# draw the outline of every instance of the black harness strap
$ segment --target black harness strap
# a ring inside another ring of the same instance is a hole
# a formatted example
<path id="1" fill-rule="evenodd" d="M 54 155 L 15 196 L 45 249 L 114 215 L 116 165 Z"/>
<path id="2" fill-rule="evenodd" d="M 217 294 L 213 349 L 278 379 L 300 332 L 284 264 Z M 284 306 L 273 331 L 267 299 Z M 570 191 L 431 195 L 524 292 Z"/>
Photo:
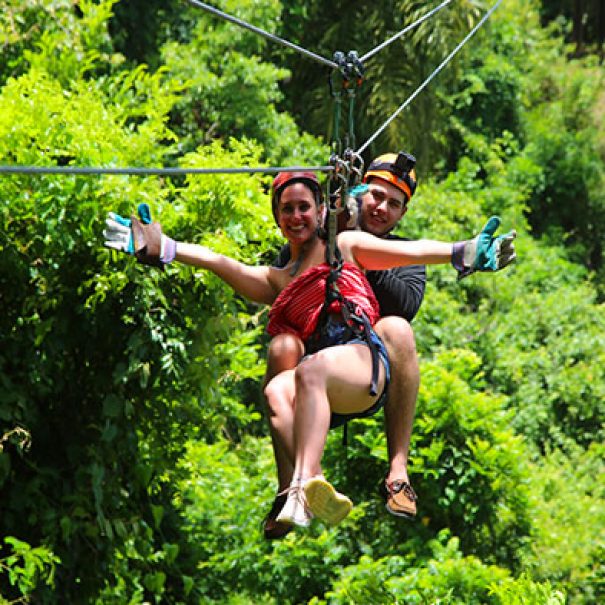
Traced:
<path id="1" fill-rule="evenodd" d="M 336 247 L 337 262 L 331 268 L 326 281 L 326 292 L 325 299 L 320 312 L 315 330 L 307 342 L 307 354 L 312 354 L 331 344 L 326 342 L 326 330 L 330 314 L 329 309 L 333 302 L 338 301 L 340 305 L 340 312 L 345 325 L 352 337 L 360 339 L 367 343 L 371 353 L 372 367 L 370 385 L 370 395 L 377 396 L 377 390 L 379 367 L 379 355 L 378 348 L 371 336 L 372 327 L 366 314 L 349 300 L 342 296 L 337 283 L 343 264 L 340 252 Z"/>
<path id="2" fill-rule="evenodd" d="M 379 354 L 377 346 L 371 336 L 372 327 L 366 314 L 361 309 L 356 309 L 350 301 L 341 297 L 340 299 L 343 318 L 347 324 L 351 326 L 356 336 L 363 339 L 367 344 L 370 350 L 372 363 L 372 369 L 370 387 L 370 395 L 377 396 L 377 389 L 379 366 Z"/>

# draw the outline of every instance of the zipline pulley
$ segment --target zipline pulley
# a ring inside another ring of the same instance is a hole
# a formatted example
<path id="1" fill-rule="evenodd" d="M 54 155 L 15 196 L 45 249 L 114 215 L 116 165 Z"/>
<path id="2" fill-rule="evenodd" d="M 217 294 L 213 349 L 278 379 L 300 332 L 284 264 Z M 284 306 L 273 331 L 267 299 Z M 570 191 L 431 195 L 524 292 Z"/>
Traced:
<path id="1" fill-rule="evenodd" d="M 326 261 L 335 273 L 342 267 L 342 261 L 336 242 L 338 227 L 338 216 L 344 209 L 349 187 L 358 184 L 361 180 L 363 172 L 363 161 L 360 154 L 356 154 L 353 150 L 355 144 L 354 121 L 354 103 L 356 93 L 363 83 L 364 67 L 356 50 L 351 50 L 346 53 L 342 51 L 336 51 L 332 57 L 336 67 L 330 71 L 328 82 L 331 96 L 334 103 L 334 115 L 332 145 L 332 153 L 329 164 L 334 168 L 328 180 L 326 234 L 327 238 Z M 348 114 L 347 127 L 342 141 L 340 135 L 340 126 L 343 95 L 348 100 Z M 337 75 L 340 79 L 339 85 L 335 81 Z"/>
<path id="2" fill-rule="evenodd" d="M 331 95 L 334 100 L 334 112 L 333 139 L 332 152 L 342 155 L 345 149 L 355 147 L 354 120 L 354 105 L 356 93 L 363 83 L 364 67 L 356 50 L 351 50 L 346 53 L 339 51 L 334 52 L 333 60 L 337 67 L 330 72 L 328 81 Z M 340 138 L 340 127 L 342 100 L 343 95 L 348 99 L 348 127 L 343 142 Z M 340 75 L 340 86 L 335 85 L 335 74 Z"/>

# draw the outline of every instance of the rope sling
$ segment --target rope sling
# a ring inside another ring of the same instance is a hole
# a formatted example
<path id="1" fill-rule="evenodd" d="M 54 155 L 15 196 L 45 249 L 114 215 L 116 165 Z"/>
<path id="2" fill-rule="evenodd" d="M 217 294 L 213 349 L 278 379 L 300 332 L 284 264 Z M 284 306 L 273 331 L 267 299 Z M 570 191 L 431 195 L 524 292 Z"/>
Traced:
<path id="1" fill-rule="evenodd" d="M 344 342 L 356 337 L 367 344 L 371 352 L 372 366 L 370 385 L 370 394 L 376 397 L 379 368 L 379 356 L 377 347 L 371 336 L 372 327 L 366 314 L 342 294 L 337 284 L 343 268 L 343 259 L 337 244 L 338 224 L 338 216 L 343 212 L 349 189 L 359 184 L 363 174 L 363 160 L 351 150 L 355 144 L 354 121 L 354 106 L 356 93 L 363 83 L 364 69 L 356 51 L 345 53 L 341 51 L 334 52 L 334 61 L 338 67 L 338 72 L 341 82 L 339 87 L 335 85 L 335 71 L 331 72 L 328 80 L 331 95 L 334 101 L 334 117 L 331 165 L 335 166 L 328 180 L 327 190 L 326 245 L 326 262 L 330 268 L 326 281 L 324 302 L 321 309 L 316 328 L 306 347 L 307 354 L 311 354 L 331 344 L 330 340 L 329 325 L 335 316 L 330 310 L 336 301 L 345 330 L 341 337 Z M 348 103 L 347 127 L 341 140 L 340 133 L 343 96 Z"/>

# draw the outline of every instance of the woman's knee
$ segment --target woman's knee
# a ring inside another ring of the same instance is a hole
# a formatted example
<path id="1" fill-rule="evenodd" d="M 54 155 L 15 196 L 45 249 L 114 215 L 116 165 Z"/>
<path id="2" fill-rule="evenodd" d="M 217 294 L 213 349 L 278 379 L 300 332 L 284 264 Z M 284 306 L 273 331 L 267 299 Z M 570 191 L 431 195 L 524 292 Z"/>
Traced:
<path id="1" fill-rule="evenodd" d="M 295 371 L 295 384 L 297 392 L 303 389 L 309 389 L 321 387 L 325 387 L 325 362 L 322 350 L 306 359 L 298 365 Z"/>
<path id="2" fill-rule="evenodd" d="M 295 368 L 304 353 L 304 346 L 302 342 L 298 337 L 291 334 L 281 334 L 274 337 L 269 345 L 267 353 L 267 359 L 268 373 L 273 376 L 282 371 Z"/>
<path id="3" fill-rule="evenodd" d="M 263 393 L 269 407 L 273 407 L 273 404 L 283 399 L 283 388 L 281 388 L 277 385 L 275 380 L 271 380 L 263 387 Z"/>
<path id="4" fill-rule="evenodd" d="M 280 374 L 267 382 L 263 390 L 267 406 L 272 414 L 278 414 L 280 410 L 293 408 L 294 404 L 294 389 L 292 372 L 287 372 L 284 374 Z"/>

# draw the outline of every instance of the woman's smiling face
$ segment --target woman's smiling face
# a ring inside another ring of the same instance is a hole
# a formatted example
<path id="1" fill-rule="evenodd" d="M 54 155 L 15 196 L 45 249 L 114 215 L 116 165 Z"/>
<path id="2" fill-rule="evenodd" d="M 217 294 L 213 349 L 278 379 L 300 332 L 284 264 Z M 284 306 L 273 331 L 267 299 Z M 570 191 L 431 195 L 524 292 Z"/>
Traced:
<path id="1" fill-rule="evenodd" d="M 287 187 L 282 191 L 278 205 L 278 224 L 285 238 L 292 244 L 300 244 L 304 243 L 316 235 L 321 215 L 320 209 L 317 205 L 314 194 L 304 183 L 298 182 Z"/>

